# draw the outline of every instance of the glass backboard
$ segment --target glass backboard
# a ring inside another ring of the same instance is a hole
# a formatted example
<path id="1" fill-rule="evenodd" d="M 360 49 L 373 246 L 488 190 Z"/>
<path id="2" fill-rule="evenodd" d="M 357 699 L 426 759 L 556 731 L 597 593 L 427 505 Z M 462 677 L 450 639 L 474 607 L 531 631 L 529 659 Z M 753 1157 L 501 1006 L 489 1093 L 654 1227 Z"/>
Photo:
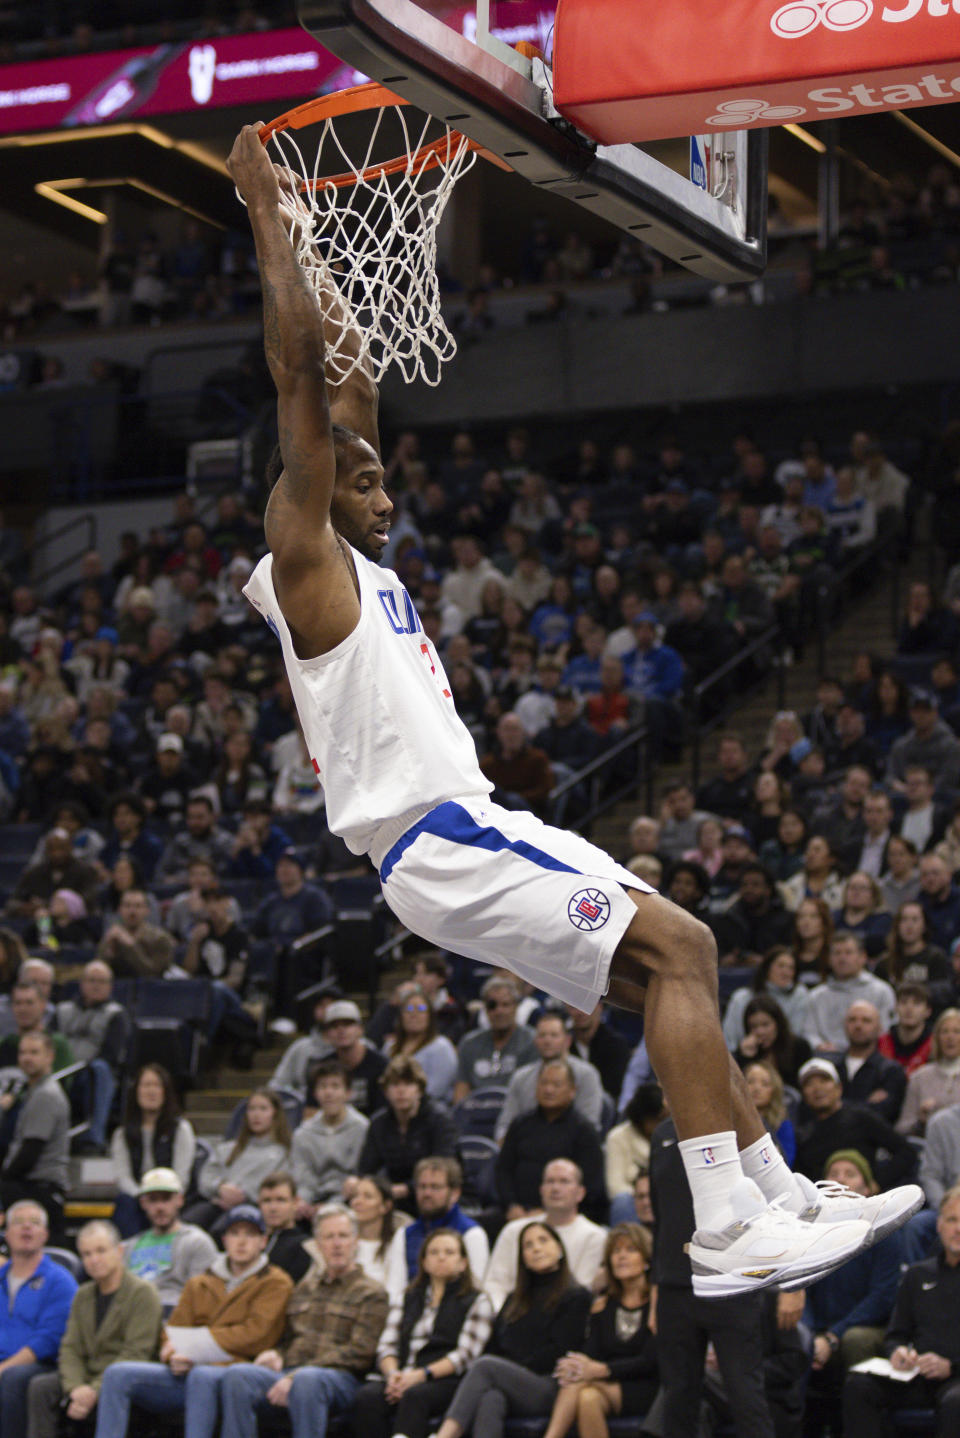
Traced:
<path id="1" fill-rule="evenodd" d="M 434 0 L 299 0 L 299 19 L 306 30 L 344 62 L 343 86 L 368 78 L 379 81 L 420 110 L 449 123 L 500 156 L 529 183 L 580 206 L 696 272 L 726 282 L 761 274 L 766 262 L 767 143 L 765 130 L 711 138 L 722 182 L 704 188 L 636 144 L 598 145 L 582 134 L 553 108 L 549 60 L 555 0 L 479 0 L 478 5 L 446 5 Z M 543 51 L 544 59 L 525 57 L 512 48 L 522 39 Z"/>

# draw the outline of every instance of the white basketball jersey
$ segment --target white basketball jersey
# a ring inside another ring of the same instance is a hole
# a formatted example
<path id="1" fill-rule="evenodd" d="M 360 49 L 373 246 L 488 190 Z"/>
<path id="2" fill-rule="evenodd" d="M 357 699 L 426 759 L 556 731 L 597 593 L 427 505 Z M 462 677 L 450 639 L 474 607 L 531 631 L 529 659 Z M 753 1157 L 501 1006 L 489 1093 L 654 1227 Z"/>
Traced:
<path id="1" fill-rule="evenodd" d="M 440 658 L 424 633 L 414 603 L 395 573 L 368 560 L 351 547 L 360 593 L 361 617 L 351 634 L 327 654 L 303 661 L 297 656 L 273 586 L 271 554 L 259 561 L 243 592 L 280 639 L 286 668 L 310 756 L 325 791 L 328 826 L 357 854 L 368 852 L 379 829 L 409 814 L 412 820 L 442 801 L 464 794 L 488 794 L 493 787 L 479 769 L 473 739 L 457 714 Z"/>

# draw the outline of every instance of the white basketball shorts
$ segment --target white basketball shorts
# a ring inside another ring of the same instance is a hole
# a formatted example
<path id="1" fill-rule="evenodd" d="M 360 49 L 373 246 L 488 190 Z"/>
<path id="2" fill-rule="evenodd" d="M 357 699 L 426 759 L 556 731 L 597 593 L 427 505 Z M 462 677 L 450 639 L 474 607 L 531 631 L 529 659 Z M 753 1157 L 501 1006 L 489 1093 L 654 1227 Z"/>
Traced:
<path id="1" fill-rule="evenodd" d="M 384 855 L 380 864 L 381 885 L 387 904 L 404 925 L 433 944 L 493 966 L 508 968 L 530 984 L 589 1013 L 607 992 L 612 957 L 637 908 L 625 889 L 653 893 L 652 888 L 578 834 L 545 825 L 530 812 L 505 810 L 481 795 L 442 802 L 409 827 Z"/>

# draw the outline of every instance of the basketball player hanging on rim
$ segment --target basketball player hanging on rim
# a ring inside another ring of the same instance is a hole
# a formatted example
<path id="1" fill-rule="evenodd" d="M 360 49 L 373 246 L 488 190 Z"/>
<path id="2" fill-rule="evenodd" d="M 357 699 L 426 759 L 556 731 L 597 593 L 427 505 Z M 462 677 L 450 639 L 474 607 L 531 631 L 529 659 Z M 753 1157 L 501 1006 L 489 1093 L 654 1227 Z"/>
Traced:
<path id="1" fill-rule="evenodd" d="M 423 632 L 414 604 L 395 574 L 377 566 L 388 537 L 392 504 L 382 485 L 375 383 L 361 366 L 342 382 L 325 370 L 325 348 L 348 323 L 338 306 L 325 321 L 292 245 L 281 180 L 252 125 L 239 134 L 227 163 L 252 224 L 262 287 L 266 358 L 278 392 L 279 457 L 264 522 L 269 552 L 258 564 L 244 592 L 278 636 L 307 745 L 325 789 L 328 825 L 356 853 L 370 853 L 391 911 L 409 928 L 436 946 L 512 970 L 539 989 L 588 1012 L 605 996 L 615 1005 L 645 1012 L 645 1035 L 652 1063 L 669 1101 L 693 1197 L 697 1227 L 689 1247 L 696 1292 L 721 1297 L 777 1283 L 800 1288 L 901 1223 L 924 1201 L 915 1186 L 865 1200 L 849 1191 L 820 1189 L 790 1172 L 772 1143 L 726 1050 L 719 1021 L 716 947 L 709 931 L 581 837 L 493 804 L 469 734 L 457 715 L 439 658 Z"/>

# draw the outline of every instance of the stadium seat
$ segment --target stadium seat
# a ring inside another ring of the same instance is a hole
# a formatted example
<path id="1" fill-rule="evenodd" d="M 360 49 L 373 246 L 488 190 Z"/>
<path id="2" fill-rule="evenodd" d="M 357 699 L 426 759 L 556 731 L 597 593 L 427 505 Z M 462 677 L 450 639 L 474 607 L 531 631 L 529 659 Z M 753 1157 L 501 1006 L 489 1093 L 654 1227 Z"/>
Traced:
<path id="1" fill-rule="evenodd" d="M 462 1137 L 478 1136 L 492 1138 L 498 1116 L 504 1105 L 507 1089 L 501 1086 L 485 1086 L 474 1090 L 453 1108 L 453 1118 Z"/>
<path id="2" fill-rule="evenodd" d="M 494 1180 L 494 1165 L 500 1149 L 494 1139 L 472 1134 L 461 1138 L 459 1154 L 464 1174 L 464 1190 L 461 1202 L 466 1212 L 475 1213 L 497 1202 Z"/>
<path id="3" fill-rule="evenodd" d="M 85 1282 L 86 1276 L 82 1262 L 77 1254 L 67 1249 L 56 1246 L 48 1246 L 44 1248 L 44 1253 L 69 1272 L 78 1283 Z"/>

